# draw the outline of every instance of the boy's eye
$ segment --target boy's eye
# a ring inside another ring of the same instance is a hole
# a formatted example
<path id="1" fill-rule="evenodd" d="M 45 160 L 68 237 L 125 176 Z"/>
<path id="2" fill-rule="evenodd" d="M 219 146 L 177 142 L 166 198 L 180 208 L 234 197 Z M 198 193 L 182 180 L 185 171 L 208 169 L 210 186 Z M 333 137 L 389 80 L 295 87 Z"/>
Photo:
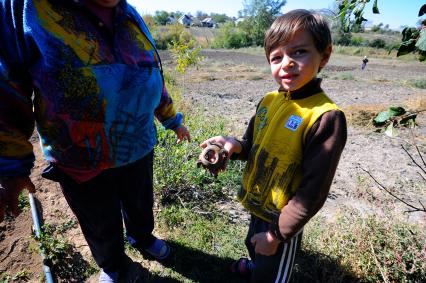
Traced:
<path id="1" fill-rule="evenodd" d="M 297 55 L 301 55 L 307 52 L 305 49 L 300 49 L 296 50 L 292 53 L 297 56 Z"/>
<path id="2" fill-rule="evenodd" d="M 280 61 L 282 57 L 280 56 L 272 56 L 270 60 L 272 62 L 279 62 Z"/>

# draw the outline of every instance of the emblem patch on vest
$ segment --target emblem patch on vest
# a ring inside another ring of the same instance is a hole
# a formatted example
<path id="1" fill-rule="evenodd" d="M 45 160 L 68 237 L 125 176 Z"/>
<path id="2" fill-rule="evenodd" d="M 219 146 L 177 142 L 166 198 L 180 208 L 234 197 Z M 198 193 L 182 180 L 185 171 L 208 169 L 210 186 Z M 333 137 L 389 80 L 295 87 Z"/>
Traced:
<path id="1" fill-rule="evenodd" d="M 297 129 L 301 124 L 303 120 L 301 117 L 293 115 L 291 115 L 287 121 L 285 125 L 285 128 L 287 128 L 293 131 L 296 131 Z"/>

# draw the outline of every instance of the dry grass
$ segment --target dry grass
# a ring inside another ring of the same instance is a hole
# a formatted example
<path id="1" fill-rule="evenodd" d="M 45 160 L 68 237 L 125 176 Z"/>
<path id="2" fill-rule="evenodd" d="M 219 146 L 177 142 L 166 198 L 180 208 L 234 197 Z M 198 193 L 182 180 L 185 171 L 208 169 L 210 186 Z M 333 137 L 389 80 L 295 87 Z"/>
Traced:
<path id="1" fill-rule="evenodd" d="M 270 76 L 269 71 L 267 74 L 264 70 L 245 65 L 231 65 L 223 64 L 215 65 L 192 72 L 186 78 L 188 83 L 198 83 L 207 81 L 224 80 L 232 81 L 241 80 L 259 80 L 269 78 Z M 234 74 L 232 75 L 226 75 L 228 74 Z"/>
<path id="2" fill-rule="evenodd" d="M 382 104 L 355 104 L 357 105 L 352 105 L 345 108 L 343 110 L 346 116 L 348 124 L 358 127 L 369 128 L 374 128 L 373 119 L 379 112 L 384 111 L 388 108 L 388 105 Z M 410 99 L 399 105 L 403 107 L 408 111 L 412 112 L 421 111 L 426 111 L 426 97 L 415 97 L 417 98 Z"/>
<path id="3" fill-rule="evenodd" d="M 360 104 L 356 105 L 352 105 L 345 108 L 343 110 L 346 116 L 348 124 L 354 126 L 366 128 L 372 128 L 374 127 L 373 123 L 373 119 L 379 112 L 385 110 L 386 106 L 379 104 Z"/>

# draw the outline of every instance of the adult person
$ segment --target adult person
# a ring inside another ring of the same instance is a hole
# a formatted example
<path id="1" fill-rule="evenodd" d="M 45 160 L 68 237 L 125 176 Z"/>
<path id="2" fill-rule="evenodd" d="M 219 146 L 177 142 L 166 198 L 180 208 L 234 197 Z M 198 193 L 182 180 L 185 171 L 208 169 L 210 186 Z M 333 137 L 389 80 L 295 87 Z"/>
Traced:
<path id="1" fill-rule="evenodd" d="M 158 259 L 163 259 L 169 255 L 169 245 L 153 235 L 153 149 L 156 142 L 155 116 L 165 128 L 175 131 L 179 142 L 185 139 L 190 140 L 189 131 L 182 124 L 182 114 L 176 112 L 164 83 L 160 58 L 148 29 L 140 15 L 124 0 L 1 0 L 0 9 L 1 41 L 0 56 L 0 185 L 0 221 L 4 219 L 4 207 L 9 206 L 14 214 L 18 214 L 17 205 L 18 194 L 25 188 L 34 193 L 35 188 L 29 177 L 34 161 L 33 149 L 29 141 L 36 123 L 44 156 L 50 164 L 41 175 L 59 183 L 67 202 L 76 216 L 96 262 L 102 270 L 99 282 L 119 282 L 128 263 L 124 250 L 122 219 L 126 226 L 126 235 L 132 245 L 142 252 L 146 252 Z"/>

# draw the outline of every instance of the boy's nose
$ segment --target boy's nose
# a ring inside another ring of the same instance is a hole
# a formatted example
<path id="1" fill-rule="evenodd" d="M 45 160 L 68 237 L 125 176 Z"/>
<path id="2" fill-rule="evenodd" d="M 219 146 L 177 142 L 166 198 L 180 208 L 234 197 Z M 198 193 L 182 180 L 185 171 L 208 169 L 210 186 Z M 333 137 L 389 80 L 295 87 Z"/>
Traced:
<path id="1" fill-rule="evenodd" d="M 291 69 L 295 66 L 295 62 L 288 56 L 284 56 L 281 63 L 281 68 L 285 70 L 290 69 Z"/>

